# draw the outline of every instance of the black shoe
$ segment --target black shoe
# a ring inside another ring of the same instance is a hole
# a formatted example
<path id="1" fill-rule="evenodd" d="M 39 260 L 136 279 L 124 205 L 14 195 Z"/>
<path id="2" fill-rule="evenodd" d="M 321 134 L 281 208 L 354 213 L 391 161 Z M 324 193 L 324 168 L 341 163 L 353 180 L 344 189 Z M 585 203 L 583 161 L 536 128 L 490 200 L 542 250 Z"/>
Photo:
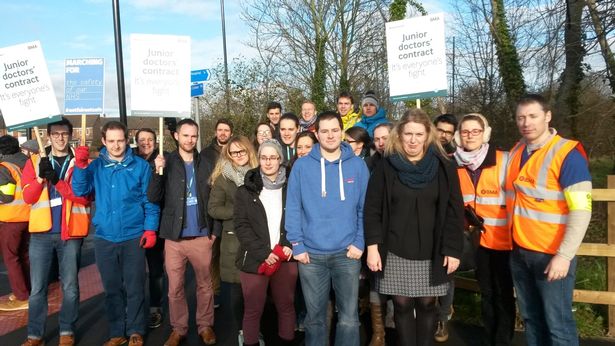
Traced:
<path id="1" fill-rule="evenodd" d="M 161 313 L 160 311 L 150 312 L 148 326 L 150 329 L 154 329 L 160 327 L 162 323 L 163 318 Z"/>

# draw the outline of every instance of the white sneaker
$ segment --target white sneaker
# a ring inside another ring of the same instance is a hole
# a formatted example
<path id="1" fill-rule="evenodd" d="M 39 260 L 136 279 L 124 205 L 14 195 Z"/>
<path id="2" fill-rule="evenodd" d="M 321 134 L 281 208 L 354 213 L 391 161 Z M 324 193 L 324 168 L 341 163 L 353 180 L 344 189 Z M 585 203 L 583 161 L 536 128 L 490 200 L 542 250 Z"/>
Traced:
<path id="1" fill-rule="evenodd" d="M 243 346 L 244 342 L 243 330 L 239 330 L 238 339 L 238 344 L 239 346 Z"/>

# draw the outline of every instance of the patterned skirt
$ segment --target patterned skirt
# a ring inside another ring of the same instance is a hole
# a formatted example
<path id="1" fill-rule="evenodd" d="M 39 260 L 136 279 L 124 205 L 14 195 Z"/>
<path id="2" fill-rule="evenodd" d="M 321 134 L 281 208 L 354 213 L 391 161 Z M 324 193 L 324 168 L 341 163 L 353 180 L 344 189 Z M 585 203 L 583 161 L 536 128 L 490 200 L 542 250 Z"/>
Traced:
<path id="1" fill-rule="evenodd" d="M 375 277 L 375 282 L 377 290 L 380 294 L 413 297 L 433 297 L 446 295 L 449 283 L 448 282 L 434 286 L 431 284 L 432 280 L 432 260 L 410 260 L 402 258 L 388 251 L 386 264 L 383 273 L 379 272 Z"/>

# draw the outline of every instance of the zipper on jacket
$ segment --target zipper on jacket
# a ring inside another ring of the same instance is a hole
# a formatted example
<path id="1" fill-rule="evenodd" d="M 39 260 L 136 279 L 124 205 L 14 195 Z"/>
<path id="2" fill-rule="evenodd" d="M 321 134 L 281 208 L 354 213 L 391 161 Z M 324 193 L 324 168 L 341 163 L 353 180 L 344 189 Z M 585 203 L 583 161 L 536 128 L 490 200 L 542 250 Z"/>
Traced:
<path id="1" fill-rule="evenodd" d="M 247 253 L 249 252 L 245 251 L 244 254 L 242 263 L 242 267 L 245 266 L 245 262 L 247 257 Z"/>

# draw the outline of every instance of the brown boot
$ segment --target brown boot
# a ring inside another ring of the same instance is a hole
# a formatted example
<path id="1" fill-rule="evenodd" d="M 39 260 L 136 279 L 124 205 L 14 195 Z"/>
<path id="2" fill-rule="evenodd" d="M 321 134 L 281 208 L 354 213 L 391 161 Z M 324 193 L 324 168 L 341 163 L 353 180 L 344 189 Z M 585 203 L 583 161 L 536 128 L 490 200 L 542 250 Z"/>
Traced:
<path id="1" fill-rule="evenodd" d="M 103 344 L 103 346 L 120 346 L 125 344 L 128 340 L 124 337 L 113 337 Z"/>
<path id="2" fill-rule="evenodd" d="M 373 332 L 371 340 L 369 346 L 385 346 L 385 330 L 383 314 L 383 309 L 382 305 L 376 303 L 372 303 L 370 308 L 371 310 L 371 316 L 372 328 Z"/>

